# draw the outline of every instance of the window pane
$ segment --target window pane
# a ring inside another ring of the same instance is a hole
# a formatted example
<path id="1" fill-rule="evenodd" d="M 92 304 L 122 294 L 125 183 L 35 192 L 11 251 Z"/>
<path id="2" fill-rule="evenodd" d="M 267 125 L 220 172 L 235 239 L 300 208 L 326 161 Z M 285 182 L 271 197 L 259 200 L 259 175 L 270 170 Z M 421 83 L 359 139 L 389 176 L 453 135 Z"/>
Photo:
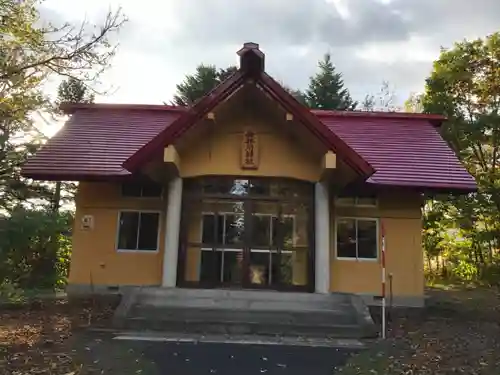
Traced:
<path id="1" fill-rule="evenodd" d="M 126 249 L 135 250 L 137 245 L 138 226 L 139 216 L 139 212 L 121 212 L 120 215 L 119 230 L 118 249 Z"/>
<path id="2" fill-rule="evenodd" d="M 159 215 L 159 213 L 141 213 L 140 218 L 139 235 L 138 250 L 157 250 L 158 244 Z"/>
<path id="3" fill-rule="evenodd" d="M 211 214 L 209 215 L 203 215 L 202 220 L 202 240 L 201 240 L 203 244 L 212 245 L 214 244 L 215 216 Z"/>
<path id="4" fill-rule="evenodd" d="M 142 186 L 142 196 L 145 197 L 161 197 L 163 188 L 162 185 L 154 183 L 147 183 Z"/>
<path id="5" fill-rule="evenodd" d="M 271 216 L 267 215 L 252 215 L 253 224 L 252 231 L 252 235 L 251 242 L 253 246 L 267 247 L 271 247 Z"/>
<path id="6" fill-rule="evenodd" d="M 299 202 L 290 203 L 282 204 L 282 224 L 283 244 L 285 248 L 296 247 L 308 247 L 310 238 L 310 228 L 309 224 L 310 214 L 310 205 Z"/>
<path id="7" fill-rule="evenodd" d="M 200 276 L 199 280 L 202 282 L 219 282 L 221 278 L 222 255 L 223 253 L 221 251 L 203 250 L 201 252 Z"/>
<path id="8" fill-rule="evenodd" d="M 300 199 L 309 198 L 313 195 L 312 184 L 298 181 L 283 180 L 279 180 L 272 186 L 273 190 L 273 196 L 277 195 L 289 199 L 293 199 L 298 198 Z"/>
<path id="9" fill-rule="evenodd" d="M 249 186 L 250 184 L 248 179 L 217 178 L 208 178 L 203 180 L 203 194 L 227 194 L 239 196 L 244 196 L 248 195 Z"/>
<path id="10" fill-rule="evenodd" d="M 270 268 L 269 270 L 271 252 L 265 251 L 261 251 L 257 252 L 253 250 L 250 254 L 250 263 L 248 271 L 250 283 L 260 285 L 265 285 L 269 284 L 269 280 Z"/>
<path id="11" fill-rule="evenodd" d="M 357 203 L 358 205 L 371 206 L 376 206 L 377 202 L 376 194 L 372 193 L 374 194 L 363 194 L 363 195 L 358 197 L 357 199 Z"/>
<path id="12" fill-rule="evenodd" d="M 218 245 L 222 244 L 223 231 L 224 227 L 224 216 L 222 215 L 204 214 L 202 220 L 202 238 L 201 240 L 203 244 L 209 246 Z M 217 219 L 217 228 L 215 228 L 216 221 Z M 215 234 L 217 235 L 216 240 L 214 237 Z M 216 229 L 217 233 L 215 233 Z"/>
<path id="13" fill-rule="evenodd" d="M 294 246 L 294 218 L 289 216 L 290 217 L 284 217 L 282 220 L 283 242 L 283 247 L 286 248 L 290 248 Z"/>
<path id="14" fill-rule="evenodd" d="M 356 258 L 356 223 L 354 219 L 339 219 L 337 222 L 337 257 L 349 257 Z"/>
<path id="15" fill-rule="evenodd" d="M 340 197 L 342 198 L 337 198 L 336 203 L 340 206 L 354 206 L 355 204 L 355 198 L 353 197 Z"/>
<path id="16" fill-rule="evenodd" d="M 377 222 L 374 220 L 358 220 L 358 258 L 364 258 L 373 259 L 377 258 Z"/>
<path id="17" fill-rule="evenodd" d="M 272 283 L 275 284 L 293 285 L 293 256 L 291 251 L 284 251 L 280 254 L 276 253 L 272 253 Z"/>
<path id="18" fill-rule="evenodd" d="M 135 183 L 125 183 L 123 184 L 122 185 L 122 194 L 123 196 L 132 197 L 140 197 L 141 195 L 141 191 L 142 189 L 141 184 Z"/>
<path id="19" fill-rule="evenodd" d="M 257 179 L 255 179 L 250 181 L 249 188 L 249 193 L 253 195 L 264 196 L 269 196 L 271 190 L 269 181 Z"/>
<path id="20" fill-rule="evenodd" d="M 250 183 L 250 181 L 246 179 L 236 179 L 232 181 L 231 180 L 231 185 L 229 191 L 230 194 L 240 196 L 244 196 L 248 195 Z"/>
<path id="21" fill-rule="evenodd" d="M 224 260 L 223 265 L 223 282 L 226 282 L 234 284 L 240 284 L 242 280 L 243 251 L 230 251 L 218 252 L 223 255 Z"/>
<path id="22" fill-rule="evenodd" d="M 243 243 L 244 229 L 244 219 L 243 215 L 227 214 L 225 222 L 225 245 L 237 245 L 241 246 Z"/>
<path id="23" fill-rule="evenodd" d="M 233 182 L 231 179 L 223 178 L 210 178 L 202 180 L 203 188 L 203 194 L 229 194 L 233 184 Z"/>

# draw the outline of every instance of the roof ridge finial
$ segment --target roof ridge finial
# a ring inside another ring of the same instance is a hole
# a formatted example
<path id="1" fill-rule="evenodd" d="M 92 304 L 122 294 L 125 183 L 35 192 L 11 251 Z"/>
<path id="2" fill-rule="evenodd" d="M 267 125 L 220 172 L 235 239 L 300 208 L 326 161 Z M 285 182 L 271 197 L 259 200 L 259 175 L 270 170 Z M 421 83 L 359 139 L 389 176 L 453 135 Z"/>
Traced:
<path id="1" fill-rule="evenodd" d="M 240 57 L 240 69 L 247 72 L 251 75 L 255 75 L 259 74 L 263 72 L 265 67 L 265 57 L 264 53 L 260 49 L 258 43 L 252 42 L 245 42 L 242 47 L 237 53 Z"/>

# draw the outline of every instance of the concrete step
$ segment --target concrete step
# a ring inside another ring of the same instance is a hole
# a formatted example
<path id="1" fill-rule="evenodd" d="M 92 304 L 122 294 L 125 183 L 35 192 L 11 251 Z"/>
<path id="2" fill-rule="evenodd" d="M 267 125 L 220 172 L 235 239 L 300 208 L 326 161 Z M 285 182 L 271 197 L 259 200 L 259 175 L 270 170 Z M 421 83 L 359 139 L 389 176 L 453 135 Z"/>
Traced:
<path id="1" fill-rule="evenodd" d="M 377 333 L 375 329 L 358 325 L 359 324 L 351 325 L 342 324 L 336 325 L 312 325 L 279 323 L 269 324 L 261 322 L 240 322 L 228 321 L 222 322 L 218 321 L 177 321 L 152 319 L 143 317 L 128 318 L 125 326 L 122 328 L 133 330 L 148 330 L 175 333 L 220 334 L 234 335 L 236 334 L 270 336 L 299 337 L 328 338 L 369 338 L 376 337 Z"/>
<path id="2" fill-rule="evenodd" d="M 155 296 L 142 296 L 137 299 L 137 304 L 148 305 L 160 307 L 170 307 L 174 308 L 179 307 L 222 309 L 238 310 L 267 311 L 335 311 L 337 310 L 342 311 L 351 306 L 351 303 L 345 302 L 338 303 L 330 300 L 310 302 L 302 302 L 291 299 L 287 301 L 283 300 L 263 300 L 236 298 L 162 298 Z"/>
<path id="3" fill-rule="evenodd" d="M 349 299 L 350 295 L 346 293 L 324 294 L 293 292 L 282 292 L 270 290 L 256 290 L 234 289 L 201 289 L 177 288 L 141 287 L 139 292 L 143 295 L 154 295 L 163 297 L 204 298 L 238 298 L 264 300 L 287 300 L 291 298 L 298 301 L 323 301 L 325 297 L 334 298 L 339 301 Z"/>
<path id="4" fill-rule="evenodd" d="M 357 324 L 357 317 L 356 313 L 352 308 L 344 310 L 326 311 L 295 311 L 291 310 L 287 311 L 266 310 L 220 309 L 181 307 L 162 307 L 143 305 L 135 305 L 131 310 L 130 317 L 145 317 L 150 319 L 180 321 L 211 321 L 243 323 L 250 322 L 262 322 L 268 324 L 293 324 L 314 325 L 345 324 Z"/>
<path id="5" fill-rule="evenodd" d="M 173 289 L 149 288 L 141 290 L 136 299 L 137 304 L 172 307 L 214 308 L 227 309 L 275 310 L 279 311 L 298 310 L 310 311 L 321 310 L 329 310 L 342 309 L 351 306 L 351 300 L 349 296 L 341 294 L 322 295 L 307 293 L 285 293 L 261 291 L 202 290 L 187 289 L 185 290 Z"/>
<path id="6" fill-rule="evenodd" d="M 133 291 L 124 297 L 115 317 L 121 328 L 131 329 L 154 330 L 183 333 L 218 334 L 243 334 L 348 338 L 373 337 L 376 333 L 373 323 L 366 307 L 358 297 L 346 294 L 330 294 L 326 295 L 302 293 L 287 293 L 260 291 L 225 290 L 166 289 L 160 288 L 140 288 Z"/>

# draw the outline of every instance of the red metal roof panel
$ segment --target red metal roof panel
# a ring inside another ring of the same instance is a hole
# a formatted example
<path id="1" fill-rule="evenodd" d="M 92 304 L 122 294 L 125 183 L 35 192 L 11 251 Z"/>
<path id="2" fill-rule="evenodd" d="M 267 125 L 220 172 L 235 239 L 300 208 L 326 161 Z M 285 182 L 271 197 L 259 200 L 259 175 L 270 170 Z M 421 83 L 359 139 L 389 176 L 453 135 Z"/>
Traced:
<path id="1" fill-rule="evenodd" d="M 50 176 L 55 175 L 76 176 L 125 176 L 131 174 L 121 166 L 123 162 L 181 115 L 179 111 L 100 109 L 77 109 L 63 128 L 42 147 L 23 167 L 22 174 L 28 177 L 41 178 L 45 175 Z"/>
<path id="2" fill-rule="evenodd" d="M 23 175 L 39 179 L 69 179 L 124 177 L 131 174 L 121 166 L 138 150 L 153 139 L 186 111 L 174 108 L 155 106 L 132 107 L 124 105 L 93 105 L 73 108 L 71 118 L 60 131 L 23 166 Z M 380 114 L 365 116 L 361 114 L 351 115 L 329 111 L 312 111 L 323 124 L 371 165 L 377 171 L 366 181 L 379 185 L 385 185 L 466 190 L 472 190 L 476 188 L 475 180 L 465 169 L 440 135 L 429 119 L 422 116 L 391 116 Z"/>
<path id="3" fill-rule="evenodd" d="M 316 112 L 316 114 L 328 128 L 339 136 L 374 167 L 377 171 L 366 181 L 380 185 L 392 185 L 437 188 L 468 189 L 472 190 L 476 188 L 475 180 L 466 170 L 433 125 L 427 119 L 415 118 L 366 117 L 350 118 L 326 115 Z"/>

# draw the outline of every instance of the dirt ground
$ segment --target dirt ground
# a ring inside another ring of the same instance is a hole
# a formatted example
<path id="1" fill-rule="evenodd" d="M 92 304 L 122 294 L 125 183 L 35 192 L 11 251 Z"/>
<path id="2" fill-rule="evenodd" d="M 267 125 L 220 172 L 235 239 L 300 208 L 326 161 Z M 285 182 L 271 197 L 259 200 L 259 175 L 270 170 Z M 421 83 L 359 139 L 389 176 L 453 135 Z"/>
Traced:
<path id="1" fill-rule="evenodd" d="M 428 306 L 424 309 L 400 309 L 392 311 L 387 341 L 379 340 L 369 343 L 367 349 L 346 359 L 348 364 L 331 372 L 348 375 L 445 374 L 469 374 L 500 375 L 500 293 L 495 289 L 471 289 L 431 290 Z M 109 327 L 111 317 L 116 301 L 59 301 L 37 302 L 16 308 L 4 307 L 0 309 L 0 374 L 18 375 L 33 374 L 69 374 L 73 375 L 94 374 L 156 374 L 155 365 L 145 354 L 144 343 L 126 343 L 109 340 L 105 333 L 99 334 L 88 330 L 89 326 L 98 327 Z"/>
<path id="2" fill-rule="evenodd" d="M 80 347 L 79 338 L 84 336 L 87 328 L 91 326 L 100 327 L 108 326 L 118 299 L 68 301 L 60 298 L 60 300 L 34 301 L 24 305 L 1 306 L 0 311 L 0 374 L 18 375 L 33 374 L 80 374 L 80 370 L 84 364 L 79 359 L 81 350 L 85 350 L 84 346 Z"/>
<path id="3" fill-rule="evenodd" d="M 399 309 L 393 310 L 386 341 L 379 340 L 371 345 L 369 349 L 352 357 L 349 362 L 339 373 L 349 375 L 375 375 L 379 374 L 390 375 L 402 374 L 409 375 L 439 374 L 500 375 L 500 293 L 497 289 L 452 287 L 448 289 L 429 289 L 429 300 L 425 309 Z M 375 319 L 380 322 L 380 316 L 375 310 Z"/>

